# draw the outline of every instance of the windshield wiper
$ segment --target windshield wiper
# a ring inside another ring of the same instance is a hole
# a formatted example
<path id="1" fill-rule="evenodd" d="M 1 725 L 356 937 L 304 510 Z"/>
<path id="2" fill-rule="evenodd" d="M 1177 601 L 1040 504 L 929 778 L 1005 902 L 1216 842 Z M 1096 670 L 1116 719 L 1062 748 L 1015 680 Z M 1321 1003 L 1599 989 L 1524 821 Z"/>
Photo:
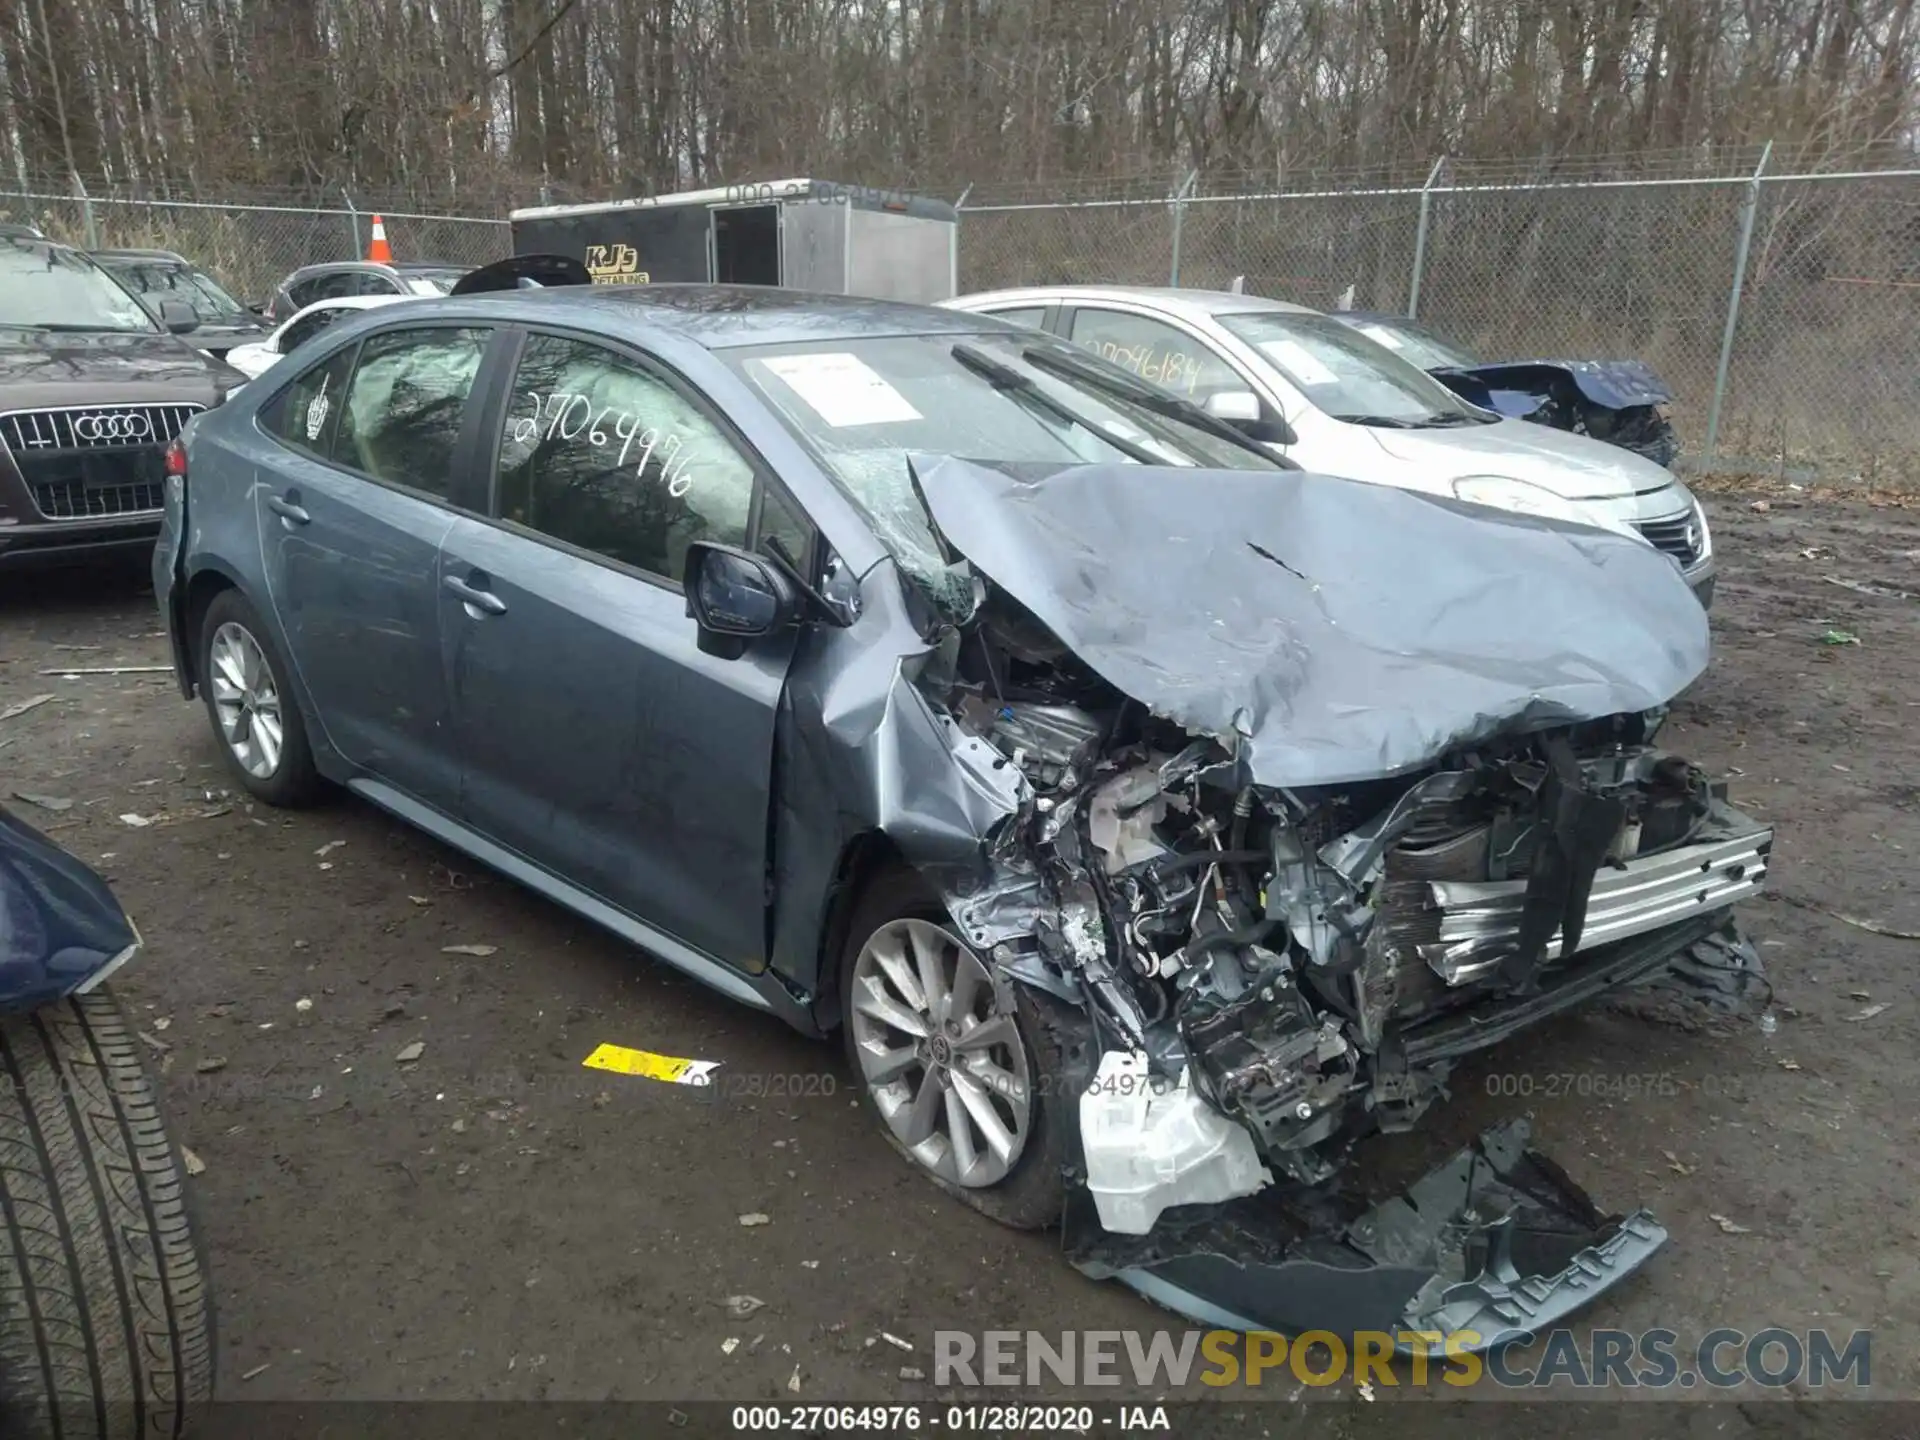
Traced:
<path id="1" fill-rule="evenodd" d="M 1030 378 L 972 346 L 959 341 L 951 347 L 951 355 L 964 366 L 988 381 L 997 390 L 1011 394 L 1068 425 L 1088 431 L 1138 463 L 1156 466 L 1167 466 L 1167 459 L 1134 443 L 1113 435 L 1044 391 Z"/>
<path id="2" fill-rule="evenodd" d="M 1331 416 L 1335 420 L 1352 424 L 1381 428 L 1409 429 L 1421 428 L 1424 422 L 1397 416 L 1339 413 Z"/>
<path id="3" fill-rule="evenodd" d="M 1487 417 L 1479 416 L 1463 412 L 1453 412 L 1436 415 L 1420 423 L 1420 428 L 1456 428 L 1461 426 L 1494 423 Z"/>
<path id="4" fill-rule="evenodd" d="M 1030 346 L 1022 352 L 1023 358 L 1038 369 L 1072 377 L 1138 405 L 1152 413 L 1188 423 L 1232 444 L 1257 455 L 1270 465 L 1279 466 L 1279 460 L 1267 446 L 1189 401 L 1117 380 L 1094 366 L 1081 364 L 1077 357 Z"/>

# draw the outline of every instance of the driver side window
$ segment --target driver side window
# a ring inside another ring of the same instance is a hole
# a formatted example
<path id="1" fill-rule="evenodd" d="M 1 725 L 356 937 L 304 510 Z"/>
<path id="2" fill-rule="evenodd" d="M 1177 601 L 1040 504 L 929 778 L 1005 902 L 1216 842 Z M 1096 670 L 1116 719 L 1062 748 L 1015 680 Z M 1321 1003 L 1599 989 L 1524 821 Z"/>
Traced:
<path id="1" fill-rule="evenodd" d="M 1074 314 L 1069 335 L 1073 342 L 1199 405 L 1218 393 L 1248 391 L 1249 385 L 1230 364 L 1194 338 L 1162 321 L 1126 313 L 1081 307 Z"/>
<path id="2" fill-rule="evenodd" d="M 563 336 L 536 334 L 527 340 L 518 368 L 500 442 L 496 512 L 502 519 L 677 584 L 684 578 L 686 549 L 696 540 L 746 547 L 753 524 L 757 483 L 755 468 L 720 425 L 664 377 L 600 346 Z M 788 550 L 804 549 L 805 530 L 792 515 L 774 512 L 772 496 L 760 523 L 763 533 L 779 534 Z"/>

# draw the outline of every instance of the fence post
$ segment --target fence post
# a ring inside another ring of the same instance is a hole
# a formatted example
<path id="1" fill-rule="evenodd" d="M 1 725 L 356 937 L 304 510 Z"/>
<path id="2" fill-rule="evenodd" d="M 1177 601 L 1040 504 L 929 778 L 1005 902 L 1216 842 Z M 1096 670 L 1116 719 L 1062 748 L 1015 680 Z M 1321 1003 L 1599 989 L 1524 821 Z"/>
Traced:
<path id="1" fill-rule="evenodd" d="M 361 246 L 358 213 L 350 194 L 343 186 L 341 191 L 346 207 L 350 230 L 350 249 L 348 259 L 360 260 L 367 251 Z"/>
<path id="2" fill-rule="evenodd" d="M 949 232 L 949 298 L 960 295 L 958 268 L 959 224 L 962 212 L 974 186 L 969 182 L 954 203 L 955 221 Z"/>
<path id="3" fill-rule="evenodd" d="M 1423 281 L 1425 259 L 1430 223 L 1432 191 L 1442 168 L 1446 163 L 1447 158 L 1444 154 L 1434 162 L 1421 192 L 1418 224 L 1408 300 L 1408 320 L 1417 320 L 1419 300 Z"/>
<path id="4" fill-rule="evenodd" d="M 1172 198 L 1172 217 L 1170 287 L 1179 287 L 1183 222 L 1186 197 L 1197 180 L 1198 170 L 1192 170 L 1177 188 Z"/>
<path id="5" fill-rule="evenodd" d="M 1773 142 L 1768 140 L 1750 181 L 1742 208 L 1732 290 L 1730 295 L 1708 419 L 1703 469 L 1710 467 L 1715 459 L 1723 405 L 1729 378 L 1741 302 L 1763 179 L 1770 159 Z"/>
<path id="6" fill-rule="evenodd" d="M 95 212 L 91 198 L 79 174 L 76 172 L 71 174 L 71 181 L 76 197 L 81 201 L 86 246 L 87 250 L 99 250 L 100 242 Z"/>

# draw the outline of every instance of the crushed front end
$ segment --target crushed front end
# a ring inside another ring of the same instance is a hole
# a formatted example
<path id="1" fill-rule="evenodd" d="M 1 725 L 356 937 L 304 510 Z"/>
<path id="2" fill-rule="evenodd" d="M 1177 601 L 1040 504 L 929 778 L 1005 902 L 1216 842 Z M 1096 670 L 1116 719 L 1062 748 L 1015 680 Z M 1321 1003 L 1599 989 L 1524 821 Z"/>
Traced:
<path id="1" fill-rule="evenodd" d="M 1764 885 L 1772 831 L 1737 811 L 1700 769 L 1654 746 L 1659 714 L 1630 715 L 1471 746 L 1410 777 L 1300 790 L 1246 784 L 1220 743 L 1193 739 L 1139 707 L 1107 696 L 1064 655 L 1034 656 L 1024 662 L 989 639 L 990 672 L 956 676 L 955 713 L 1027 777 L 1033 798 L 996 841 L 993 882 L 949 901 L 957 923 L 1006 973 L 1083 1005 L 1103 1060 L 1081 1085 L 1084 1199 L 1070 1241 L 1092 1273 L 1113 1274 L 1200 1320 L 1327 1326 L 1348 1302 L 1301 1296 L 1287 1276 L 1333 1285 L 1367 1275 L 1351 1317 L 1365 1328 L 1511 1335 L 1574 1308 L 1651 1255 L 1665 1237 L 1652 1216 L 1602 1217 L 1570 1181 L 1510 1134 L 1482 1137 L 1480 1164 L 1458 1159 L 1367 1220 L 1331 1202 L 1355 1143 L 1372 1132 L 1409 1130 L 1445 1092 L 1448 1073 L 1463 1058 L 1553 1014 L 1664 975 Z"/>
<path id="2" fill-rule="evenodd" d="M 1503 552 L 1497 531 L 1376 486 L 1342 504 L 1379 510 L 1367 543 L 1386 554 L 1411 518 L 1457 558 L 1459 606 L 1441 584 L 1428 603 L 1458 622 L 1441 649 L 1436 621 L 1421 616 L 1431 650 L 1412 663 L 1380 607 L 1390 584 L 1316 577 L 1310 561 L 1316 524 L 1345 539 L 1306 480 L 1267 534 L 1207 539 L 1189 554 L 1202 613 L 1183 644 L 1140 638 L 1169 581 L 1107 571 L 1097 592 L 1074 567 L 1111 548 L 1086 535 L 1056 569 L 1010 525 L 1096 528 L 1170 503 L 1114 468 L 1076 495 L 1068 475 L 1037 483 L 951 462 L 928 497 L 992 581 L 920 682 L 929 699 L 1022 778 L 1022 804 L 990 836 L 981 873 L 943 888 L 959 933 L 1003 975 L 1077 1006 L 1087 1022 L 1079 1072 L 1059 1084 L 1081 1098 L 1068 1250 L 1090 1274 L 1115 1276 L 1204 1324 L 1454 1333 L 1473 1347 L 1496 1344 L 1563 1316 L 1642 1264 L 1666 1238 L 1649 1214 L 1606 1215 L 1517 1128 L 1502 1126 L 1392 1200 L 1359 1200 L 1349 1164 L 1362 1138 L 1417 1126 L 1462 1058 L 1599 996 L 1716 967 L 1759 968 L 1730 911 L 1764 886 L 1773 832 L 1730 806 L 1723 786 L 1656 743 L 1668 700 L 1705 666 L 1705 627 L 1683 583 L 1629 541 L 1580 531 L 1560 602 L 1585 620 L 1579 587 L 1603 571 L 1644 582 L 1654 602 L 1624 621 L 1597 621 L 1583 656 L 1514 654 L 1543 637 L 1486 578 L 1497 559 L 1527 575 L 1527 545 L 1563 543 L 1518 521 Z M 1159 523 L 1182 542 L 1206 523 L 1168 513 Z M 1396 710 L 1363 701 L 1397 682 L 1407 702 Z M 1561 701 L 1529 674 L 1554 675 L 1577 703 Z"/>

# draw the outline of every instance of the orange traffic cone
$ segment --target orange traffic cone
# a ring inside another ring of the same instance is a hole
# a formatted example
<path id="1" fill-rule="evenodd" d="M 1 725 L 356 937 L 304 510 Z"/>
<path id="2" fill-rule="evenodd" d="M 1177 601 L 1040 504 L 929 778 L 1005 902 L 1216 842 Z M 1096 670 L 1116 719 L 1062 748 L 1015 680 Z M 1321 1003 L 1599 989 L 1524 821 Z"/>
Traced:
<path id="1" fill-rule="evenodd" d="M 381 263 L 393 263 L 393 254 L 386 237 L 383 218 L 377 214 L 372 217 L 370 245 L 366 259 L 370 262 Z"/>

